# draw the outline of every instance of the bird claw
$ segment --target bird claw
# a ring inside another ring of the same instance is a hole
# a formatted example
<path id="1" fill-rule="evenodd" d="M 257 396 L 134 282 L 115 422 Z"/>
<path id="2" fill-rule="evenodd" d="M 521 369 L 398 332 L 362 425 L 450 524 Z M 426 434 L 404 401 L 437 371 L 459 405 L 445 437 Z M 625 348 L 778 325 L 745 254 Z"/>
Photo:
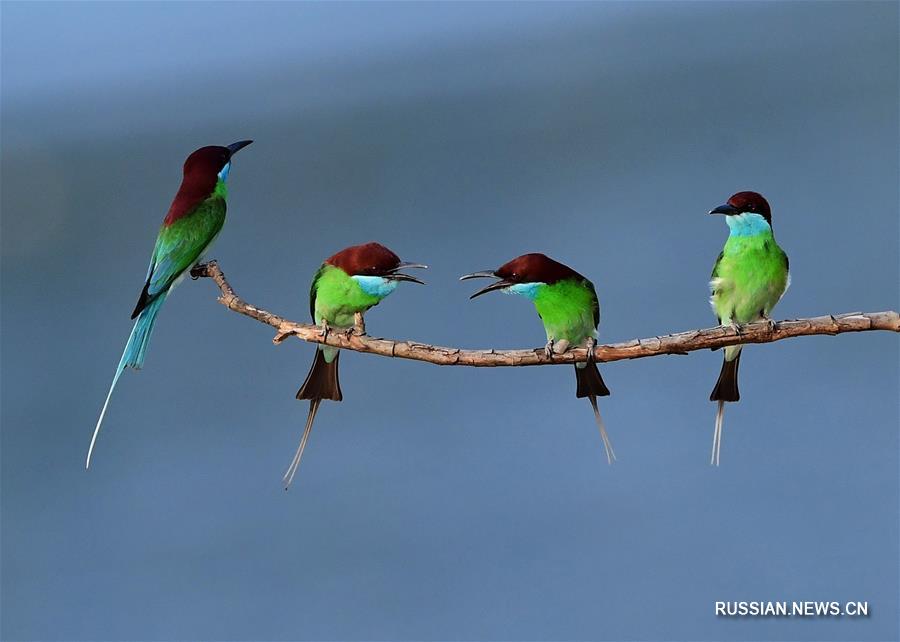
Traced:
<path id="1" fill-rule="evenodd" d="M 363 336 L 366 334 L 365 325 L 360 326 L 356 325 L 350 327 L 343 330 L 342 332 L 346 338 L 350 338 L 354 336 Z"/>
<path id="2" fill-rule="evenodd" d="M 742 331 L 739 323 L 733 322 L 730 324 L 730 328 L 739 336 L 737 337 L 742 337 Z"/>
<path id="3" fill-rule="evenodd" d="M 196 280 L 207 275 L 207 271 L 208 263 L 200 263 L 193 266 L 190 271 L 190 276 L 192 280 Z"/>
<path id="4" fill-rule="evenodd" d="M 551 337 L 546 343 L 544 349 L 544 353 L 547 359 L 552 359 L 554 352 L 554 341 Z"/>
<path id="5" fill-rule="evenodd" d="M 320 324 L 320 328 L 319 332 L 320 336 L 323 340 L 326 339 L 331 330 L 331 329 L 327 322 L 323 319 Z"/>
<path id="6" fill-rule="evenodd" d="M 586 359 L 586 363 L 590 364 L 594 363 L 595 357 L 594 350 L 597 344 L 596 338 L 590 337 L 589 336 L 586 347 L 587 348 Z"/>
<path id="7" fill-rule="evenodd" d="M 354 326 L 350 330 L 351 334 L 357 334 L 358 336 L 362 336 L 366 335 L 366 327 L 364 317 L 361 312 L 357 312 L 354 316 Z"/>

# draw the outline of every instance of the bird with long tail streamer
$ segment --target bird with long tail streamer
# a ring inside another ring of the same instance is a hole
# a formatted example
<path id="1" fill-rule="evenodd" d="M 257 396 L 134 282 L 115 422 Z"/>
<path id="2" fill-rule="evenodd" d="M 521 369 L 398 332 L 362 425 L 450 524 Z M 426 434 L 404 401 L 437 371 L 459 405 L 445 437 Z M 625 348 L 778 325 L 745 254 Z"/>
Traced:
<path id="1" fill-rule="evenodd" d="M 403 269 L 428 267 L 423 264 L 404 262 L 393 252 L 381 244 L 371 242 L 344 249 L 325 260 L 314 276 L 310 290 L 309 304 L 311 317 L 321 328 L 322 336 L 333 330 L 350 333 L 354 331 L 357 318 L 391 294 L 401 281 L 424 284 L 421 280 L 402 272 Z M 289 488 L 300 464 L 321 400 L 341 401 L 343 397 L 338 377 L 339 349 L 319 344 L 310 371 L 295 397 L 299 400 L 310 400 L 310 405 L 303 435 L 291 463 L 282 480 L 285 490 Z"/>
<path id="2" fill-rule="evenodd" d="M 715 263 L 710 279 L 711 297 L 710 302 L 721 326 L 770 320 L 771 311 L 780 300 L 790 284 L 789 261 L 787 256 L 774 240 L 770 205 L 761 194 L 749 190 L 733 194 L 725 204 L 712 209 L 708 214 L 723 215 L 729 228 L 729 236 Z M 741 344 L 724 348 L 723 366 L 709 399 L 718 403 L 710 464 L 717 466 L 720 462 L 720 456 L 725 403 L 739 401 L 738 371 L 742 349 Z"/>
<path id="3" fill-rule="evenodd" d="M 543 324 L 547 339 L 545 350 L 549 359 L 555 353 L 563 353 L 572 347 L 587 347 L 587 361 L 575 364 L 577 384 L 576 398 L 587 397 L 590 401 L 605 449 L 608 463 L 612 463 L 616 458 L 597 404 L 597 397 L 608 396 L 610 392 L 604 382 L 594 361 L 594 354 L 600 318 L 600 306 L 593 283 L 571 268 L 540 253 L 531 253 L 517 257 L 495 270 L 482 271 L 464 275 L 459 279 L 492 278 L 498 279 L 472 294 L 470 299 L 495 290 L 520 295 L 532 301 Z"/>
<path id="4" fill-rule="evenodd" d="M 208 146 L 198 149 L 189 155 L 183 166 L 183 179 L 159 231 L 144 284 L 131 317 L 136 320 L 115 373 L 92 436 L 86 458 L 86 468 L 90 467 L 93 450 L 111 397 L 121 375 L 127 367 L 137 370 L 143 366 L 151 334 L 158 314 L 168 295 L 203 257 L 223 227 L 226 214 L 227 180 L 234 154 L 253 141 L 245 140 L 225 146 Z"/>

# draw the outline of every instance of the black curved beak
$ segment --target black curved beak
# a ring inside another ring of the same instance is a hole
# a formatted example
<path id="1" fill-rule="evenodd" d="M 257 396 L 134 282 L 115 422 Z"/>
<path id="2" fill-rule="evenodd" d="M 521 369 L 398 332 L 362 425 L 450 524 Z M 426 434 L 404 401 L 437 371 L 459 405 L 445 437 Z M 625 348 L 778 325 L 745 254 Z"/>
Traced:
<path id="1" fill-rule="evenodd" d="M 708 214 L 736 215 L 740 213 L 739 209 L 729 204 L 725 204 L 717 207 L 709 211 Z"/>
<path id="2" fill-rule="evenodd" d="M 385 277 L 386 278 L 397 281 L 407 281 L 425 285 L 425 282 L 413 276 L 399 272 L 399 270 L 412 268 L 415 269 L 427 269 L 428 265 L 408 262 L 401 262 L 394 270 Z"/>
<path id="3" fill-rule="evenodd" d="M 498 277 L 494 270 L 486 270 L 472 273 L 461 276 L 459 280 L 465 280 L 477 278 L 500 278 L 499 280 L 484 287 L 472 294 L 469 298 L 472 299 L 492 291 L 499 290 L 510 286 L 512 283 L 503 279 Z"/>
<path id="4" fill-rule="evenodd" d="M 397 266 L 396 270 L 405 269 L 428 269 L 428 265 L 410 262 L 402 262 Z"/>
<path id="5" fill-rule="evenodd" d="M 227 148 L 229 151 L 229 155 L 232 156 L 236 153 L 241 149 L 249 145 L 254 141 L 250 140 L 245 140 L 233 143 L 227 146 Z"/>

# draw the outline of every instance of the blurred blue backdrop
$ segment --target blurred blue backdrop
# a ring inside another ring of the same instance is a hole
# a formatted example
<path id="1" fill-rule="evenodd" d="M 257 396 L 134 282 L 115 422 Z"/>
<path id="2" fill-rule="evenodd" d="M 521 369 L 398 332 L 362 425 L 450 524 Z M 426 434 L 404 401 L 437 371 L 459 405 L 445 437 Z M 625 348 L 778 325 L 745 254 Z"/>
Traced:
<path id="1" fill-rule="evenodd" d="M 300 436 L 307 405 L 293 400 L 314 349 L 297 341 L 273 348 L 269 329 L 219 307 L 212 283 L 187 281 L 167 303 L 142 373 L 126 373 L 113 400 L 90 473 L 82 468 L 90 433 L 125 340 L 155 234 L 179 182 L 183 158 L 198 146 L 254 138 L 231 171 L 228 225 L 212 253 L 247 300 L 305 321 L 309 280 L 323 258 L 346 245 L 378 239 L 408 259 L 429 262 L 428 287 L 405 286 L 367 317 L 371 334 L 470 347 L 527 347 L 544 343 L 540 325 L 527 301 L 500 296 L 467 301 L 474 285 L 455 281 L 462 272 L 493 267 L 524 251 L 545 251 L 594 279 L 603 305 L 601 340 L 614 341 L 714 325 L 706 293 L 709 272 L 728 230 L 705 212 L 739 189 L 761 190 L 772 202 L 776 235 L 791 258 L 793 285 L 776 311 L 776 318 L 898 307 L 898 6 L 896 2 L 620 4 L 2 3 L 2 639 L 602 639 L 882 640 L 898 638 L 898 337 L 880 333 L 800 339 L 748 348 L 742 370 L 742 400 L 727 411 L 721 469 L 708 467 L 715 406 L 706 400 L 719 371 L 720 352 L 615 363 L 601 368 L 613 394 L 601 404 L 620 462 L 607 467 L 588 403 L 575 399 L 571 368 L 457 369 L 350 354 L 341 359 L 345 402 L 323 406 L 297 479 L 288 494 L 279 483 Z M 723 619 L 714 617 L 714 600 L 869 600 L 866 619 Z"/>

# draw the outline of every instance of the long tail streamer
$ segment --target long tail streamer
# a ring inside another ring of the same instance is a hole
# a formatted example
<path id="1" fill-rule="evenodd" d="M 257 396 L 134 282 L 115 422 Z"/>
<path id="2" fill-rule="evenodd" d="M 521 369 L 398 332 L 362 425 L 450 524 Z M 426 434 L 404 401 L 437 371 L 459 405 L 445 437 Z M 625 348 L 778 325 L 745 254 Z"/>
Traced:
<path id="1" fill-rule="evenodd" d="M 100 414 L 94 429 L 87 454 L 85 466 L 89 470 L 93 450 L 109 403 L 114 390 L 121 375 L 124 371 L 126 358 L 137 324 L 135 324 L 125 349 L 118 365 Z"/>
<path id="2" fill-rule="evenodd" d="M 321 399 L 314 399 L 310 401 L 310 408 L 304 432 L 297 450 L 291 463 L 283 478 L 284 488 L 287 491 L 291 484 L 298 468 L 311 431 L 314 419 L 321 401 Z"/>
<path id="3" fill-rule="evenodd" d="M 616 457 L 606 430 L 605 425 L 600 414 L 596 398 L 594 395 L 590 395 L 589 399 L 594 411 L 596 422 L 598 426 L 600 434 L 604 444 L 608 463 L 611 464 L 616 460 Z"/>
<path id="4" fill-rule="evenodd" d="M 710 465 L 719 466 L 720 460 L 720 455 L 724 414 L 725 401 L 719 399 L 715 423 L 714 435 Z"/>
<path id="5" fill-rule="evenodd" d="M 138 317 L 134 325 L 119 362 L 113 379 L 94 430 L 86 457 L 86 469 L 90 467 L 92 453 L 109 403 L 114 390 L 121 375 L 127 366 L 137 370 L 142 367 L 155 321 L 161 306 L 166 299 L 167 293 L 162 293 L 147 305 Z"/>

